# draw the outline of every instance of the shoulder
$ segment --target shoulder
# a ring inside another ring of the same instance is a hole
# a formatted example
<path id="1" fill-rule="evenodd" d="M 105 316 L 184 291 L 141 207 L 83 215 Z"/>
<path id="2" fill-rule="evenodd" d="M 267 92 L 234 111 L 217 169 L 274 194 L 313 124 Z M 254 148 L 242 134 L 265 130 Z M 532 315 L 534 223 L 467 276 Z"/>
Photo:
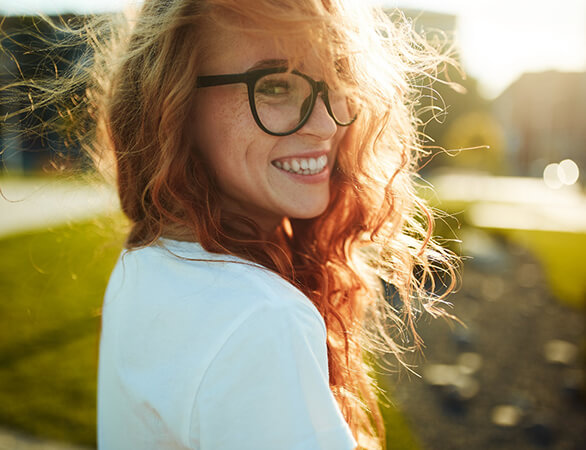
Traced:
<path id="1" fill-rule="evenodd" d="M 208 448 L 227 448 L 256 449 L 283 448 L 331 449 L 354 448 L 355 444 L 329 387 L 328 361 L 325 329 L 320 316 L 319 320 L 308 308 L 284 306 L 270 302 L 256 308 L 217 346 L 203 373 L 194 398 L 188 435 Z"/>
<path id="2" fill-rule="evenodd" d="M 200 338 L 207 337 L 206 341 L 214 340 L 223 341 L 240 326 L 245 323 L 257 322 L 257 327 L 266 332 L 275 331 L 273 324 L 279 316 L 295 323 L 307 324 L 325 336 L 325 327 L 322 317 L 308 298 L 291 284 L 267 269 L 238 258 L 205 252 L 198 244 L 173 242 L 165 247 L 150 247 L 124 252 L 114 270 L 107 291 L 104 309 L 124 322 L 123 328 L 135 333 L 138 327 L 150 335 L 158 330 L 167 334 L 181 332 L 195 334 Z"/>
<path id="3" fill-rule="evenodd" d="M 111 290 L 122 288 L 137 290 L 145 294 L 154 293 L 159 294 L 164 292 L 164 298 L 206 297 L 213 297 L 215 302 L 230 303 L 232 307 L 245 306 L 246 308 L 265 307 L 285 308 L 305 305 L 318 314 L 313 305 L 305 295 L 278 275 L 263 267 L 240 258 L 227 255 L 213 254 L 205 251 L 196 243 L 181 242 L 165 240 L 164 245 L 124 251 L 112 275 Z"/>

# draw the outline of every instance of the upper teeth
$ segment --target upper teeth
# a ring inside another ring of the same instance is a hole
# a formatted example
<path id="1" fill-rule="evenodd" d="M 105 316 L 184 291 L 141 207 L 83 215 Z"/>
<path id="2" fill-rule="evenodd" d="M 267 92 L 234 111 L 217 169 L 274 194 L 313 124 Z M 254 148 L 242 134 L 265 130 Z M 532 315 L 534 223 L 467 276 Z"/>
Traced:
<path id="1" fill-rule="evenodd" d="M 327 164 L 327 155 L 323 155 L 317 158 L 292 158 L 285 160 L 273 161 L 273 164 L 278 168 L 293 173 L 307 175 L 311 175 L 319 173 L 324 169 Z"/>

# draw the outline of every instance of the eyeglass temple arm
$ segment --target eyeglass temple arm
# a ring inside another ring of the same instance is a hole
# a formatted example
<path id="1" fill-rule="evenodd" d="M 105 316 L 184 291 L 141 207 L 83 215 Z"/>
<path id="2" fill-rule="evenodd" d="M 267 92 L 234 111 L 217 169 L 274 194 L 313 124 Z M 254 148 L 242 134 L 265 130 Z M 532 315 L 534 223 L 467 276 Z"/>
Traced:
<path id="1" fill-rule="evenodd" d="M 217 75 L 201 76 L 197 77 L 197 87 L 206 87 L 223 85 L 241 83 L 249 83 L 254 76 L 254 74 L 248 73 L 242 74 L 229 74 Z"/>
<path id="2" fill-rule="evenodd" d="M 208 75 L 197 77 L 197 87 L 220 86 L 226 84 L 245 83 L 246 81 L 242 74 L 230 74 L 228 75 Z"/>
<path id="3" fill-rule="evenodd" d="M 232 84 L 241 83 L 246 83 L 250 87 L 261 77 L 268 74 L 286 72 L 286 67 L 270 67 L 272 68 L 267 68 L 252 70 L 243 73 L 199 76 L 196 82 L 196 87 L 205 87 Z"/>

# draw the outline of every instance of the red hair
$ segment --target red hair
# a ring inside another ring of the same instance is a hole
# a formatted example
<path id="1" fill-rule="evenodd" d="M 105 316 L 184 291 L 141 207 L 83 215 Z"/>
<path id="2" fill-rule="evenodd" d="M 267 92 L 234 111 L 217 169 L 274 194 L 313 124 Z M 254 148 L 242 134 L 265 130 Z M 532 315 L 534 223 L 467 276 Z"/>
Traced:
<path id="1" fill-rule="evenodd" d="M 364 350 L 383 349 L 398 355 L 406 349 L 389 336 L 401 334 L 414 323 L 414 299 L 434 314 L 436 303 L 442 300 L 427 289 L 434 263 L 451 268 L 448 255 L 431 241 L 431 215 L 414 192 L 413 175 L 419 155 L 423 152 L 417 132 L 415 79 L 433 78 L 442 57 L 413 32 L 399 16 L 393 24 L 385 15 L 367 10 L 359 2 L 336 0 L 187 0 L 165 1 L 146 0 L 143 9 L 119 40 L 113 33 L 108 45 L 98 42 L 89 96 L 98 131 L 92 149 L 101 161 L 114 156 L 121 207 L 132 223 L 126 246 L 132 248 L 153 244 L 161 235 L 196 241 L 210 252 L 237 255 L 273 270 L 305 293 L 322 315 L 327 326 L 330 385 L 361 447 L 375 447 L 383 442 L 382 425 L 376 403 L 376 395 L 364 362 Z M 347 91 L 361 112 L 341 143 L 331 183 L 331 200 L 326 211 L 314 219 L 285 219 L 271 236 L 263 235 L 252 220 L 224 212 L 220 205 L 221 191 L 186 133 L 199 65 L 208 53 L 206 32 L 215 27 L 226 27 L 273 38 L 290 58 L 292 67 L 309 52 L 323 64 L 325 81 Z M 384 299 L 381 279 L 395 287 L 405 305 L 398 313 Z"/>

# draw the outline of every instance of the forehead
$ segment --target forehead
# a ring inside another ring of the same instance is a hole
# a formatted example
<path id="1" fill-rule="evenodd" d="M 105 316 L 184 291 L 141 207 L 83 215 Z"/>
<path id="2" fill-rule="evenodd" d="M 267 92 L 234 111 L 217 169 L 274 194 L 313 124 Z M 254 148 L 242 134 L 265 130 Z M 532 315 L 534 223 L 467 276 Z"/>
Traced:
<path id="1" fill-rule="evenodd" d="M 238 73 L 246 71 L 265 62 L 274 65 L 278 62 L 295 61 L 294 65 L 296 69 L 314 72 L 319 71 L 319 66 L 310 55 L 309 47 L 299 42 L 288 42 L 286 50 L 274 37 L 261 36 L 236 30 L 217 28 L 213 31 L 213 41 L 209 44 L 207 58 L 202 62 L 201 69 L 202 74 Z"/>
<path id="2" fill-rule="evenodd" d="M 231 73 L 244 72 L 260 60 L 269 59 L 284 59 L 284 55 L 278 49 L 274 39 L 264 38 L 241 32 L 224 29 L 220 29 L 213 30 L 212 37 L 212 42 L 210 43 L 207 57 L 202 63 L 201 69 L 203 73 Z"/>

